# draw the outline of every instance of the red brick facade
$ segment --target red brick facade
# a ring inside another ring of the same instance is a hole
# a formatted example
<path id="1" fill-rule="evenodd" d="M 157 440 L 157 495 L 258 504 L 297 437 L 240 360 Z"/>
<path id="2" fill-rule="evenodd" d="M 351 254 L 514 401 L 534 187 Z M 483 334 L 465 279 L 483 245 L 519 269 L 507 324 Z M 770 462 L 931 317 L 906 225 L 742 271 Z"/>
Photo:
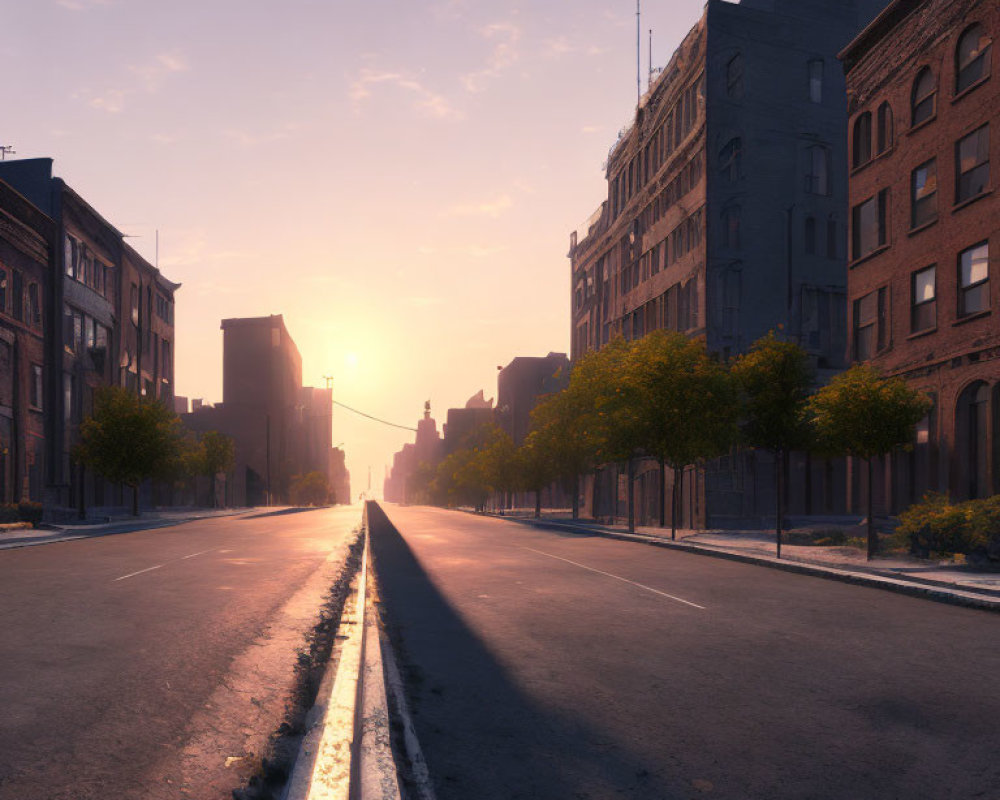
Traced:
<path id="1" fill-rule="evenodd" d="M 996 192 L 1000 162 L 1000 68 L 992 42 L 1000 28 L 1000 3 L 993 0 L 897 0 L 841 54 L 847 74 L 851 165 L 848 306 L 851 358 L 871 362 L 890 374 L 899 375 L 934 398 L 935 408 L 919 429 L 912 453 L 898 454 L 883 470 L 876 500 L 893 512 L 921 497 L 928 490 L 947 491 L 959 499 L 1000 492 L 1000 278 L 994 265 L 1000 255 L 1000 195 Z"/>

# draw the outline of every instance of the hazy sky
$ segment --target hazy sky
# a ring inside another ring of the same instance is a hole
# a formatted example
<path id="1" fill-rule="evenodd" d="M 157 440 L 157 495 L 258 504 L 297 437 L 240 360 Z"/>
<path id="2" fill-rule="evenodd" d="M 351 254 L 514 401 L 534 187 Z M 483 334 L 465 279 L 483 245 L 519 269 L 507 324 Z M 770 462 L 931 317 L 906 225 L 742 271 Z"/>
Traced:
<path id="1" fill-rule="evenodd" d="M 56 171 L 153 262 L 155 231 L 159 231 L 159 266 L 169 278 L 184 283 L 177 295 L 176 393 L 221 401 L 221 318 L 281 313 L 302 354 L 305 384 L 323 386 L 323 375 L 334 375 L 335 399 L 375 415 L 413 426 L 429 398 L 437 421 L 480 389 L 496 395 L 496 368 L 517 356 L 568 350 L 569 338 L 569 234 L 598 207 L 606 191 L 601 164 L 635 104 L 635 3 L 629 0 L 357 0 L 154 0 L 13 0 L 3 5 L 1 144 L 15 146 L 16 158 L 53 157 Z M 354 492 L 366 488 L 368 465 L 380 491 L 384 464 L 411 435 L 334 410 L 334 445 L 344 441 Z M 642 64 L 646 71 L 648 28 L 653 28 L 653 64 L 662 66 L 703 10 L 702 0 L 644 0 Z"/>

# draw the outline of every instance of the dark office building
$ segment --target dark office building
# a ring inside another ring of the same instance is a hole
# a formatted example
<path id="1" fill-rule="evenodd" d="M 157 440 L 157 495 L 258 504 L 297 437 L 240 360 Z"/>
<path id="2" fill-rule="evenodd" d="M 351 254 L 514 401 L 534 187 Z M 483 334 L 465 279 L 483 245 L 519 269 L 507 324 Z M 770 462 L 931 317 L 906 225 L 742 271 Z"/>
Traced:
<path id="1" fill-rule="evenodd" d="M 516 445 L 522 444 L 530 429 L 530 413 L 541 397 L 560 391 L 568 384 L 570 364 L 565 354 L 551 352 L 545 357 L 516 357 L 498 373 L 498 387 L 496 421 L 511 437 Z"/>
<path id="2" fill-rule="evenodd" d="M 845 366 L 846 348 L 847 121 L 844 77 L 836 55 L 884 6 L 884 0 L 745 0 L 739 4 L 709 0 L 701 17 L 640 101 L 635 116 L 610 150 L 606 166 L 608 197 L 580 230 L 571 235 L 572 358 L 605 345 L 614 334 L 635 339 L 654 329 L 673 329 L 701 339 L 722 358 L 734 357 L 770 330 L 778 330 L 807 349 L 821 375 Z M 690 469 L 685 480 L 684 525 L 698 527 L 770 513 L 770 461 L 742 452 L 702 470 Z M 792 472 L 800 480 L 789 491 L 790 511 L 802 513 L 843 511 L 843 489 L 827 464 L 803 457 Z M 660 476 L 655 464 L 646 464 L 639 475 L 639 519 L 656 519 Z M 589 498 L 598 513 L 613 514 L 626 493 L 611 469 L 611 482 Z"/>

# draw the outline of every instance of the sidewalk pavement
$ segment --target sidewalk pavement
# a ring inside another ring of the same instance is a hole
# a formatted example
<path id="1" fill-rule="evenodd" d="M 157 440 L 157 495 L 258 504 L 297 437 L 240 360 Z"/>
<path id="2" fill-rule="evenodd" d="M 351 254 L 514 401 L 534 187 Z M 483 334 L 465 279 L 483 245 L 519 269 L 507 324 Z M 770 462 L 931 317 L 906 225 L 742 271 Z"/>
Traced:
<path id="1" fill-rule="evenodd" d="M 540 527 L 603 535 L 615 538 L 639 541 L 784 569 L 879 587 L 953 603 L 1000 611 L 1000 570 L 979 569 L 953 561 L 930 561 L 900 554 L 890 554 L 867 561 L 864 550 L 848 546 L 806 546 L 783 543 L 781 560 L 775 558 L 775 538 L 773 530 L 702 530 L 678 529 L 676 541 L 672 541 L 669 527 L 636 526 L 635 533 L 629 533 L 627 525 L 609 524 L 583 518 L 573 521 L 568 511 L 543 512 L 541 519 L 534 519 L 533 510 L 517 509 L 504 513 L 503 518 Z"/>
<path id="2" fill-rule="evenodd" d="M 100 522 L 90 520 L 75 524 L 47 524 L 42 528 L 35 529 L 27 528 L 0 530 L 0 550 L 123 533 L 167 527 L 205 518 L 240 515 L 265 512 L 269 514 L 287 509 L 276 507 L 262 508 L 250 507 L 220 509 L 204 508 L 193 508 L 173 510 L 162 510 L 142 512 L 138 517 L 127 515 L 112 517 Z"/>

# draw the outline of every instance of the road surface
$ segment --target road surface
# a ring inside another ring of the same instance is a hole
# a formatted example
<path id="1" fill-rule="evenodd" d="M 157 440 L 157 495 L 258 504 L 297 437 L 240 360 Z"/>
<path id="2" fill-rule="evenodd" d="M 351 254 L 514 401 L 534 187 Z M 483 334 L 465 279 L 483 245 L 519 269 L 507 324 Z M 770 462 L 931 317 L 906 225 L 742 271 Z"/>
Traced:
<path id="1" fill-rule="evenodd" d="M 287 514 L 251 515 L 203 520 L 175 527 L 1 551 L 0 564 L 0 800 L 97 800 L 141 798 L 227 800 L 259 765 L 269 737 L 281 723 L 293 684 L 296 659 L 327 595 L 340 573 L 361 514 L 358 506 Z"/>
<path id="2" fill-rule="evenodd" d="M 438 800 L 477 798 L 747 798 L 803 800 L 807 798 L 1000 798 L 1000 761 L 996 754 L 1000 716 L 1000 616 L 872 589 L 629 542 L 535 529 L 511 521 L 433 509 L 384 506 L 393 525 L 372 517 L 372 544 L 380 594 Z"/>

